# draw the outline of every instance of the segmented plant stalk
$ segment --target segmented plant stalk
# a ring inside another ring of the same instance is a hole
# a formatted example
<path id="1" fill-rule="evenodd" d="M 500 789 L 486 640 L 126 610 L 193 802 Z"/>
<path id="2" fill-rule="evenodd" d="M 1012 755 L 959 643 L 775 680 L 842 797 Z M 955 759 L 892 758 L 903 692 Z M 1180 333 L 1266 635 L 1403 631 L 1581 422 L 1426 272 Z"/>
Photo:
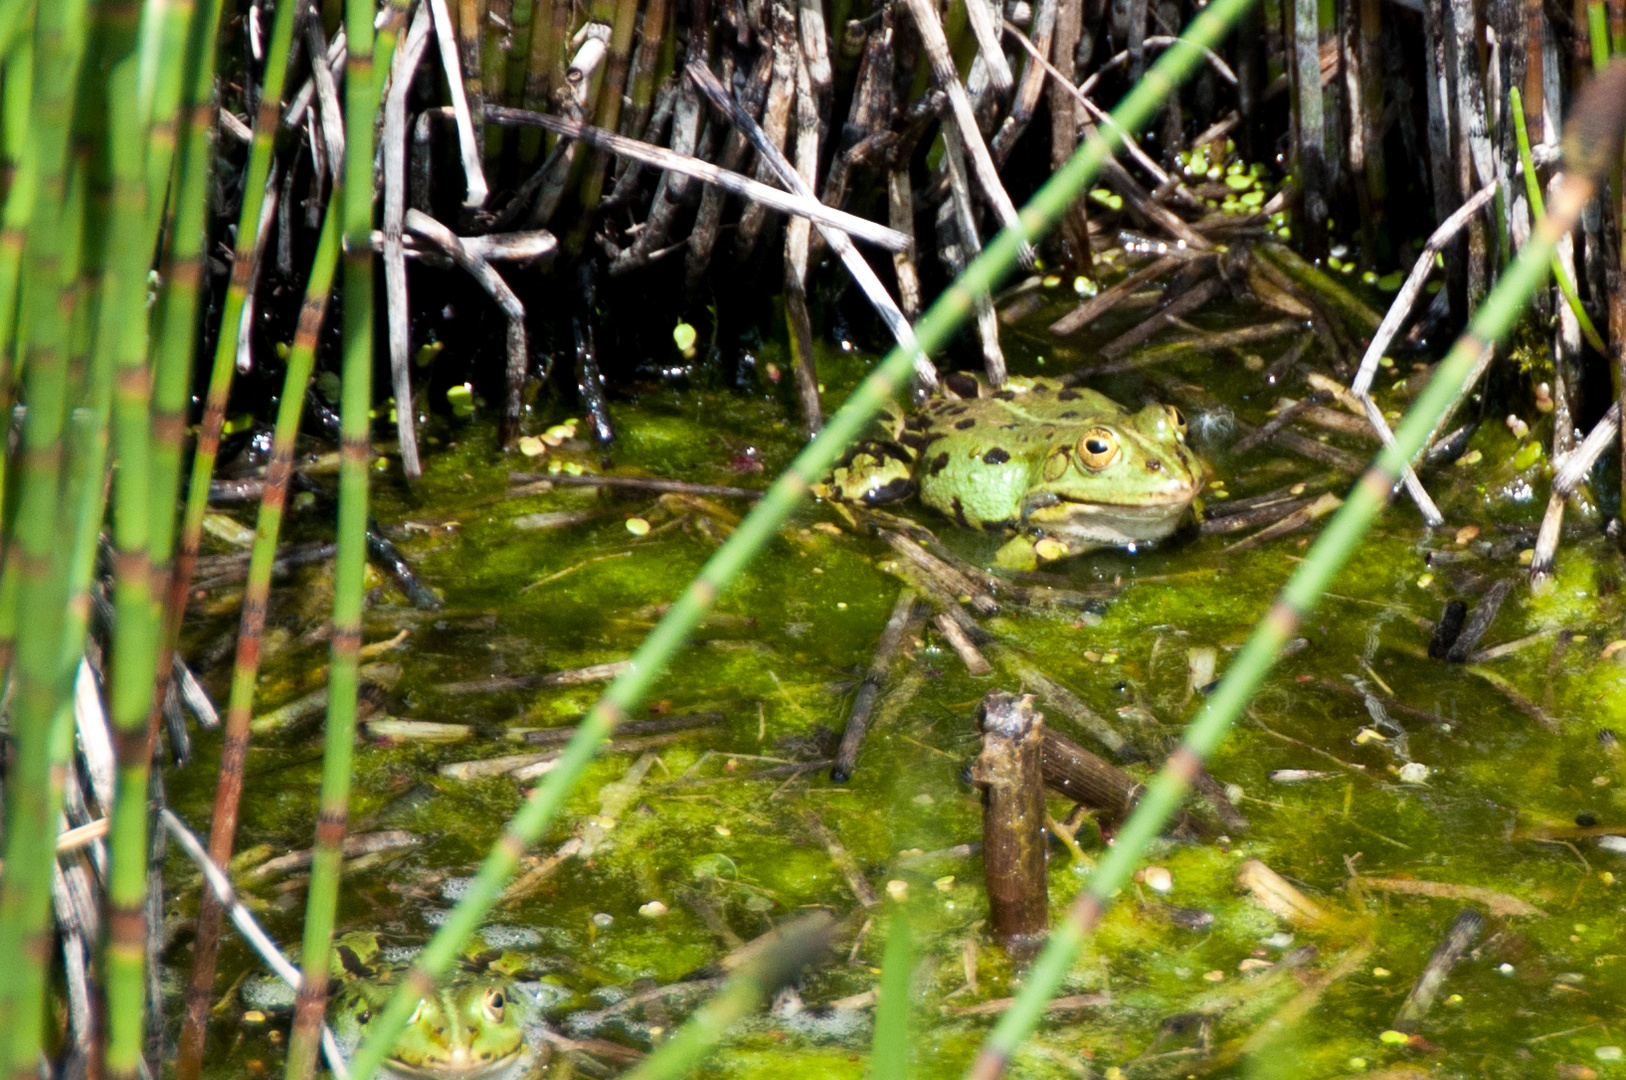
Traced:
<path id="1" fill-rule="evenodd" d="M 1511 111 L 1514 118 L 1515 132 L 1532 220 L 1539 219 L 1545 212 L 1540 181 L 1535 168 L 1522 105 L 1521 94 L 1516 86 L 1509 89 Z M 1576 286 L 1556 254 L 1551 258 L 1551 271 L 1562 295 L 1575 317 L 1588 341 L 1600 354 L 1607 355 L 1607 349 L 1600 335 L 1580 301 Z"/>
<path id="2" fill-rule="evenodd" d="M 0 415 L 11 415 L 15 369 L 19 275 L 27 231 L 35 202 L 36 176 L 32 160 L 22 153 L 27 139 L 33 75 L 33 39 L 25 37 L 6 55 L 0 78 L 0 109 L 0 168 L 4 171 L 5 201 L 0 214 Z M 11 637 L 8 633 L 0 643 L 0 674 L 9 669 Z M 4 505 L 8 467 L 7 455 L 0 455 L 0 505 Z"/>
<path id="3" fill-rule="evenodd" d="M 638 0 L 615 0 L 612 27 L 602 84 L 598 94 L 597 126 L 608 131 L 616 131 L 619 125 L 624 91 L 626 84 L 639 5 Z M 602 194 L 610 157 L 606 151 L 595 151 L 590 160 L 580 188 L 581 209 L 571 247 L 577 250 L 585 239 Z"/>
<path id="4" fill-rule="evenodd" d="M 679 1028 L 636 1067 L 623 1075 L 623 1080 L 675 1080 L 692 1072 L 709 1049 L 722 1038 L 729 1026 L 758 1009 L 769 996 L 828 948 L 835 921 L 826 913 L 806 917 L 781 929 L 778 940 L 764 950 L 761 956 L 738 971 Z"/>
<path id="5" fill-rule="evenodd" d="M 1526 246 L 1497 283 L 1395 431 L 1395 441 L 1378 455 L 1249 637 L 1212 696 L 1186 730 L 1182 742 L 1153 780 L 1064 920 L 1053 932 L 1047 947 L 1027 974 L 1018 996 L 991 1033 L 967 1075 L 976 1080 L 996 1078 L 1039 1021 L 1115 892 L 1127 885 L 1140 858 L 1174 812 L 1203 760 L 1218 746 L 1268 674 L 1282 648 L 1320 598 L 1386 504 L 1402 467 L 1422 450 L 1434 428 L 1459 393 L 1478 356 L 1511 329 L 1542 282 L 1559 239 L 1572 228 L 1618 148 L 1626 115 L 1626 59 L 1615 59 L 1606 73 L 1584 89 L 1565 129 L 1566 182 L 1550 213 L 1539 220 Z"/>
<path id="6" fill-rule="evenodd" d="M 170 651 L 177 640 L 201 538 L 209 485 L 215 466 L 236 357 L 239 325 L 247 295 L 262 203 L 280 117 L 289 50 L 300 3 L 278 4 L 266 57 L 265 78 L 257 110 L 236 235 L 231 278 L 227 289 L 202 421 L 199 428 L 193 466 L 180 534 L 179 552 L 171 573 L 165 613 L 163 648 Z M 202 99 L 194 97 L 194 111 Z"/>
<path id="7" fill-rule="evenodd" d="M 52 726 L 69 695 L 71 671 L 63 671 L 61 648 L 68 565 L 57 531 L 68 384 L 68 337 L 77 268 L 65 246 L 74 204 L 68 193 L 69 140 L 86 32 L 85 0 L 41 5 L 35 14 L 32 102 L 25 154 L 32 157 L 36 171 L 36 200 L 26 234 L 27 311 L 16 346 L 21 351 L 29 410 L 23 425 L 20 450 L 21 491 L 7 561 L 15 561 L 17 640 L 11 699 L 12 760 L 6 782 L 5 874 L 0 883 L 0 955 L 10 958 L 14 968 L 0 983 L 0 1064 L 11 1076 L 35 1075 L 42 1043 L 46 981 L 50 948 L 50 880 L 61 789 L 52 777 Z"/>
<path id="8" fill-rule="evenodd" d="M 373 0 L 347 0 L 346 156 L 343 188 L 334 194 L 344 239 L 344 325 L 341 404 L 341 442 L 332 629 L 324 758 L 302 951 L 302 974 L 286 1068 L 288 1080 L 306 1080 L 313 1074 L 325 1004 L 330 948 L 342 866 L 342 844 L 347 825 L 356 712 L 366 553 L 373 351 L 372 222 L 374 119 L 380 88 L 374 81 Z M 390 35 L 382 41 L 381 70 L 386 72 L 405 3 L 396 2 Z"/>
<path id="9" fill-rule="evenodd" d="M 174 620 L 167 619 L 166 604 L 176 541 L 176 508 L 187 433 L 187 404 L 192 393 L 192 357 L 197 345 L 198 303 L 202 298 L 203 260 L 215 132 L 215 41 L 223 0 L 205 0 L 193 18 L 179 69 L 181 97 L 175 114 L 185 119 L 185 136 L 176 151 L 167 182 L 167 199 L 148 189 L 148 198 L 169 206 L 167 249 L 159 265 L 159 291 L 148 341 L 153 372 L 153 399 L 151 403 L 150 513 L 147 545 L 160 628 L 153 707 L 146 727 L 149 743 L 158 733 L 159 703 L 168 679 L 185 604 L 185 589 Z"/>
<path id="10" fill-rule="evenodd" d="M 225 723 L 209 844 L 210 857 L 221 866 L 229 865 L 234 843 L 270 587 L 305 394 L 338 263 L 339 231 L 337 209 L 331 207 L 325 215 L 285 375 L 242 604 L 236 656 Z M 200 902 L 192 975 L 187 997 L 188 1023 L 197 1023 L 196 1046 L 201 1053 L 213 991 L 216 954 L 223 910 L 216 897 L 208 892 Z"/>
<path id="11" fill-rule="evenodd" d="M 189 52 L 197 4 L 192 0 L 166 0 L 157 52 L 161 61 L 154 65 L 151 113 L 147 118 L 146 205 L 148 235 L 156 238 L 166 205 L 166 196 L 176 157 L 182 100 L 186 95 L 192 59 Z M 176 57 L 183 58 L 179 63 L 172 61 Z M 144 70 L 143 81 L 148 77 Z"/>
<path id="12" fill-rule="evenodd" d="M 174 157 L 169 202 L 168 252 L 161 264 L 161 284 L 149 340 L 152 373 L 150 471 L 149 559 L 155 626 L 161 627 L 147 735 L 149 747 L 157 735 L 164 688 L 168 685 L 176 640 L 164 615 L 169 588 L 198 319 L 203 251 L 213 158 L 212 135 L 215 110 L 211 100 L 215 50 L 222 0 L 205 0 L 192 25 L 181 68 L 182 99 L 176 109 L 185 119 L 185 135 Z M 209 1000 L 195 1010 L 189 994 L 176 1060 L 177 1080 L 198 1080 Z M 185 603 L 184 589 L 174 633 Z"/>
<path id="13" fill-rule="evenodd" d="M 1112 113 L 1113 125 L 1102 124 L 1018 215 L 1018 227 L 1002 231 L 941 295 L 915 328 L 916 348 L 894 348 L 857 388 L 816 438 L 803 449 L 642 642 L 628 671 L 616 680 L 585 717 L 554 768 L 531 793 L 439 929 L 418 957 L 389 1004 L 373 1017 L 368 1035 L 350 1062 L 354 1080 L 366 1080 L 377 1070 L 421 997 L 457 958 L 461 944 L 481 923 L 528 846 L 547 828 L 611 731 L 643 699 L 717 597 L 770 540 L 816 482 L 834 465 L 846 446 L 860 435 L 871 417 L 909 383 L 916 353 L 940 348 L 972 312 L 974 297 L 991 293 L 1030 242 L 1046 233 L 1119 145 L 1119 132 L 1135 133 L 1154 115 L 1167 95 L 1202 62 L 1202 50 L 1217 43 L 1252 0 L 1213 0 L 1193 21 L 1180 41 L 1168 49 Z"/>
<path id="14" fill-rule="evenodd" d="M 111 210 L 107 225 L 108 245 L 99 307 L 95 368 L 111 368 L 114 377 L 112 423 L 118 467 L 114 474 L 113 558 L 115 615 L 107 695 L 118 768 L 110 824 L 107 931 L 103 961 L 106 1008 L 105 1073 L 116 1080 L 134 1078 L 143 1063 L 148 855 L 147 791 L 151 752 L 146 731 L 156 672 L 156 628 L 150 583 L 149 545 L 150 389 L 147 355 L 146 281 L 156 238 L 148 208 L 147 141 L 139 91 L 143 51 L 156 46 L 139 38 L 113 68 L 108 84 L 106 149 L 111 173 Z M 144 20 L 143 33 L 161 36 L 166 29 L 163 17 Z"/>

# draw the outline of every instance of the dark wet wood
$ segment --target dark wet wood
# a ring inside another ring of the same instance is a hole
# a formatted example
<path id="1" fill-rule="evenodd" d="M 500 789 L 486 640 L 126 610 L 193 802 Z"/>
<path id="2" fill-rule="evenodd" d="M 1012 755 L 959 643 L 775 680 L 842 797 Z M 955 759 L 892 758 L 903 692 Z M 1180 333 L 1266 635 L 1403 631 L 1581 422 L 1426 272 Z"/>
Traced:
<path id="1" fill-rule="evenodd" d="M 1144 792 L 1144 785 L 1133 777 L 1047 725 L 1042 732 L 1042 773 L 1044 785 L 1051 790 L 1096 813 L 1098 819 L 1107 830 L 1116 827 L 1128 816 Z M 1168 831 L 1210 839 L 1216 832 L 1208 824 L 1182 812 L 1171 821 Z"/>
<path id="2" fill-rule="evenodd" d="M 1048 902 L 1044 830 L 1045 808 L 1042 762 L 1044 739 L 1043 717 L 1034 710 L 1032 696 L 993 691 L 985 698 L 979 711 L 983 747 L 971 771 L 973 781 L 982 789 L 984 862 L 992 936 L 1015 960 L 1028 959 L 1039 951 L 1048 930 Z"/>
<path id="3" fill-rule="evenodd" d="M 891 614 L 878 642 L 870 666 L 858 688 L 836 756 L 836 763 L 831 772 L 831 780 L 840 783 L 848 781 L 856 767 L 858 753 L 868 729 L 875 706 L 900 643 L 921 628 L 929 611 L 929 605 L 922 603 L 911 589 L 901 590 Z"/>
<path id="4" fill-rule="evenodd" d="M 1476 910 L 1466 909 L 1460 912 L 1424 967 L 1391 1025 L 1394 1030 L 1410 1033 L 1419 1031 L 1452 969 L 1474 945 L 1483 931 L 1485 924 L 1484 917 Z"/>

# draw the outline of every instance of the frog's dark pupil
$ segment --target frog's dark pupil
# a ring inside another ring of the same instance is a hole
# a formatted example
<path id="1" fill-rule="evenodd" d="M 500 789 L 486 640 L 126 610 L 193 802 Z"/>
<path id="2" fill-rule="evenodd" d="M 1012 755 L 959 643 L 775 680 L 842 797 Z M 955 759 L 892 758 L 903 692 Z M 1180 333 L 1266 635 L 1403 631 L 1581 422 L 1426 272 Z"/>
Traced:
<path id="1" fill-rule="evenodd" d="M 1093 454 L 1105 454 L 1109 448 L 1107 444 L 1104 440 L 1097 438 L 1091 438 L 1086 441 L 1086 449 Z"/>
<path id="2" fill-rule="evenodd" d="M 497 992 L 492 995 L 491 1003 L 493 1008 L 499 1010 L 503 1008 L 505 1003 L 503 993 Z"/>
<path id="3" fill-rule="evenodd" d="M 357 1017 L 357 1023 L 365 1025 L 370 1022 L 370 1011 L 362 1011 Z"/>
<path id="4" fill-rule="evenodd" d="M 1177 407 L 1171 407 L 1173 418 L 1177 426 L 1186 427 L 1186 419 L 1182 411 Z"/>

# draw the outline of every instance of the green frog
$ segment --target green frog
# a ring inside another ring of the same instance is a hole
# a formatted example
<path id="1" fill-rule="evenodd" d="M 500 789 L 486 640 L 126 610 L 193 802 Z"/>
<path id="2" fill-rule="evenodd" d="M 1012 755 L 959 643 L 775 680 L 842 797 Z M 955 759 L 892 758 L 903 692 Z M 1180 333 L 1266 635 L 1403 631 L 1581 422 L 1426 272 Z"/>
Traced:
<path id="1" fill-rule="evenodd" d="M 534 1009 L 500 973 L 501 964 L 455 974 L 421 999 L 380 1072 L 388 1080 L 523 1080 L 538 1075 L 541 1063 L 527 1026 Z M 329 1019 L 340 1047 L 350 1055 L 394 994 L 407 967 L 382 960 L 376 933 L 358 932 L 344 935 L 334 942 L 332 976 L 335 980 L 329 1007 Z M 280 1011 L 292 1005 L 292 990 L 267 976 L 244 983 L 244 1001 L 258 1008 Z"/>
<path id="2" fill-rule="evenodd" d="M 918 495 L 922 501 L 962 526 L 1014 535 L 995 557 L 997 566 L 1020 569 L 1101 547 L 1135 545 L 1168 537 L 1180 525 L 1204 484 L 1204 464 L 1186 444 L 1186 419 L 1177 407 L 1153 404 L 1133 413 L 1100 393 L 1044 378 L 1013 378 L 997 392 L 968 375 L 945 378 L 945 394 L 907 417 L 883 411 L 884 436 L 859 443 L 818 491 L 833 500 L 876 506 Z"/>

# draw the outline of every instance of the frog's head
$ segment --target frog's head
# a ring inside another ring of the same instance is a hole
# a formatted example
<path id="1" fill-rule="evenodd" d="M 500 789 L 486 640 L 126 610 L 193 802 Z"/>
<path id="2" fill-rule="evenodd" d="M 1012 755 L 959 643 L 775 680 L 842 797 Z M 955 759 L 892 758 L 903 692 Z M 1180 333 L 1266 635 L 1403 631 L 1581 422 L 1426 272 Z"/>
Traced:
<path id="1" fill-rule="evenodd" d="M 1072 432 L 1072 441 L 1049 448 L 1022 503 L 1022 523 L 1025 528 L 1042 530 L 1075 550 L 1102 545 L 1127 545 L 1171 535 L 1204 485 L 1203 463 L 1186 444 L 1186 418 L 1176 406 L 1152 404 L 1135 413 L 1104 411 L 1087 429 Z"/>
<path id="2" fill-rule="evenodd" d="M 406 1080 L 502 1080 L 527 1074 L 534 1058 L 525 1038 L 522 1009 L 509 984 L 482 980 L 452 984 L 435 990 L 421 999 L 389 1056 L 388 1072 Z M 343 1042 L 348 1031 L 353 1037 L 363 1036 L 370 1021 L 381 1012 L 395 987 L 388 984 L 362 983 L 351 989 L 336 1005 L 335 1023 Z"/>

